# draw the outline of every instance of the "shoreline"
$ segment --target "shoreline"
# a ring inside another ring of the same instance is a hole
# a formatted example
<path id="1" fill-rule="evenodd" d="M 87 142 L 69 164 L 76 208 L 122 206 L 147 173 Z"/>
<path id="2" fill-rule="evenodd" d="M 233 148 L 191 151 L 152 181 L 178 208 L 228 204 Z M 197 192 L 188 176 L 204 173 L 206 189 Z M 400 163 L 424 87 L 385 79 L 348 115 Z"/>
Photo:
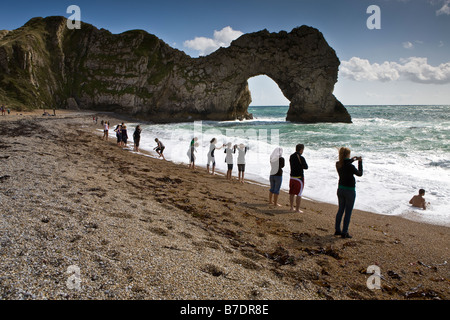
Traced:
<path id="1" fill-rule="evenodd" d="M 0 269 L 3 275 L 0 299 L 122 299 L 275 300 L 450 299 L 448 256 L 450 241 L 448 227 L 413 221 L 400 217 L 354 210 L 349 231 L 353 239 L 343 239 L 333 236 L 336 205 L 303 199 L 301 207 L 305 214 L 292 213 L 286 207 L 276 208 L 268 206 L 268 188 L 260 184 L 229 182 L 222 176 L 210 176 L 203 167 L 193 172 L 183 165 L 120 149 L 112 138 L 107 142 L 93 132 L 101 127 L 92 123 L 91 114 L 105 115 L 99 112 L 57 111 L 57 117 L 27 116 L 1 119 L 2 176 L 10 176 L 0 183 L 0 202 L 5 209 L 2 222 L 2 239 Z M 67 268 L 72 265 L 80 266 L 81 274 L 81 291 L 67 288 Z M 367 287 L 368 266 L 379 266 L 382 276 L 380 289 L 372 290 Z M 279 203 L 288 204 L 288 195 L 282 191 Z M 111 121 L 122 119 L 119 115 L 107 114 Z"/>
<path id="2" fill-rule="evenodd" d="M 430 219 L 425 216 L 432 210 L 424 210 L 410 206 L 400 214 L 390 213 L 385 213 L 381 210 L 377 212 L 362 208 L 355 208 L 358 210 L 373 214 L 392 217 L 400 217 L 406 220 L 427 224 L 446 227 L 450 227 L 450 223 L 443 220 L 434 218 Z M 313 202 L 333 205 L 337 206 L 337 196 L 336 198 L 336 202 L 320 199 L 316 199 L 313 197 L 303 196 L 302 199 Z M 261 186 L 262 187 L 270 188 L 268 181 L 260 181 L 264 179 L 261 176 L 261 180 L 246 178 L 246 182 Z M 158 155 L 150 149 L 146 150 L 141 147 L 141 152 L 158 160 Z M 216 168 L 216 174 L 226 176 L 226 168 Z M 146 125 L 150 125 L 150 123 L 144 122 L 131 118 L 126 118 L 130 122 L 134 122 Z M 187 160 L 186 162 L 169 159 L 170 162 L 179 165 L 188 165 Z M 202 164 L 197 164 L 196 167 L 206 171 L 206 166 Z M 237 179 L 236 165 L 233 169 L 233 179 Z M 289 190 L 282 186 L 281 191 L 288 193 Z M 287 179 L 290 177 L 285 175 L 283 179 Z M 102 134 L 102 130 L 98 129 L 100 133 L 98 134 Z M 109 138 L 113 138 L 112 134 Z M 132 141 L 132 137 L 128 140 Z M 130 145 L 134 144 L 130 141 Z M 129 138 L 131 135 L 129 131 Z M 358 196 L 357 201 L 358 203 Z"/>

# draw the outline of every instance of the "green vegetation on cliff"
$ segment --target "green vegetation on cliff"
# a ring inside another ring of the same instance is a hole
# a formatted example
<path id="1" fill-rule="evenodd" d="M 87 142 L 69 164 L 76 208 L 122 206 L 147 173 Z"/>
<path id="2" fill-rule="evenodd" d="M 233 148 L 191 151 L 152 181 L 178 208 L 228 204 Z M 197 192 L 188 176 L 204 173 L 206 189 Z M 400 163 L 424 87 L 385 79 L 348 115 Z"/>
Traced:
<path id="1" fill-rule="evenodd" d="M 106 30 L 100 30 L 83 22 L 80 30 L 69 30 L 66 26 L 66 19 L 62 17 L 50 17 L 48 18 L 33 18 L 17 31 L 0 31 L 0 103 L 4 103 L 15 109 L 60 108 L 66 107 L 66 99 L 71 98 L 80 103 L 84 96 L 94 97 L 106 94 L 119 97 L 127 94 L 134 95 L 143 100 L 152 98 L 155 94 L 142 86 L 143 82 L 155 87 L 171 74 L 175 62 L 170 61 L 172 49 L 155 36 L 141 30 L 135 30 L 115 35 Z"/>

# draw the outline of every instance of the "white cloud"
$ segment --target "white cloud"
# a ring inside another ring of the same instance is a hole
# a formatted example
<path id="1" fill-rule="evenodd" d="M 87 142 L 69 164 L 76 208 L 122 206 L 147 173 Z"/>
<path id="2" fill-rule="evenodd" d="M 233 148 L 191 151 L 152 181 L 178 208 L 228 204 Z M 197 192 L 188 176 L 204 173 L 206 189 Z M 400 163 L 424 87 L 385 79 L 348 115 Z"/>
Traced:
<path id="1" fill-rule="evenodd" d="M 347 61 L 343 61 L 340 70 L 340 75 L 346 78 L 357 81 L 379 81 L 384 82 L 400 80 L 407 80 L 418 83 L 446 84 L 450 83 L 450 62 L 441 64 L 438 66 L 432 66 L 428 64 L 427 58 L 416 57 L 412 57 L 405 59 L 401 59 L 400 63 L 387 61 L 381 64 L 373 63 L 372 65 L 368 60 L 354 57 Z"/>
<path id="2" fill-rule="evenodd" d="M 440 9 L 436 11 L 436 15 L 441 15 L 445 14 L 446 15 L 450 15 L 450 0 L 446 0 L 443 5 Z"/>
<path id="3" fill-rule="evenodd" d="M 372 64 L 367 60 L 356 57 L 352 57 L 349 61 L 343 61 L 341 65 L 340 71 L 340 75 L 355 81 L 382 81 L 382 82 L 398 80 L 400 76 L 399 71 L 392 67 L 391 62 L 385 62 L 382 64 L 378 64 L 376 63 Z"/>
<path id="4" fill-rule="evenodd" d="M 198 37 L 192 40 L 188 40 L 184 42 L 184 46 L 193 50 L 198 51 L 200 56 L 206 55 L 211 53 L 215 51 L 221 47 L 229 47 L 230 43 L 244 34 L 240 31 L 234 30 L 229 26 L 219 31 L 214 31 L 214 38 Z"/>
<path id="5" fill-rule="evenodd" d="M 406 78 L 414 82 L 427 83 L 432 83 L 439 84 L 450 83 L 450 62 L 444 63 L 436 67 L 428 64 L 427 58 L 413 57 L 408 58 L 400 60 L 401 64 L 396 66 L 400 73 Z"/>
<path id="6" fill-rule="evenodd" d="M 411 49 L 415 46 L 410 42 L 409 41 L 407 42 L 403 42 L 402 44 L 405 49 Z"/>

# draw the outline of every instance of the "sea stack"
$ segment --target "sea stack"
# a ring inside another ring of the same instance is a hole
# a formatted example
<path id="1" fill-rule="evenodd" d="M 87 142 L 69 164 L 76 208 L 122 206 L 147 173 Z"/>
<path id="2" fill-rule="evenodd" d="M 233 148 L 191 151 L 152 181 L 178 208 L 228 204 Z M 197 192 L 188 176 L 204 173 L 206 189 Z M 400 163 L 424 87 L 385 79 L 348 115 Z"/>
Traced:
<path id="1" fill-rule="evenodd" d="M 140 119 L 159 123 L 201 120 L 231 120 L 252 118 L 247 109 L 252 101 L 247 80 L 254 76 L 266 75 L 275 81 L 291 104 L 287 116 L 289 122 L 351 122 L 351 117 L 345 108 L 332 94 L 337 80 L 340 62 L 335 52 L 317 29 L 303 26 L 288 32 L 271 33 L 266 30 L 244 35 L 235 41 L 227 48 L 222 48 L 205 57 L 193 58 L 171 47 L 155 36 L 141 30 L 133 30 L 118 35 L 82 22 L 81 29 L 70 30 L 64 17 L 32 18 L 22 27 L 13 31 L 0 31 L 0 100 L 14 107 L 29 108 L 68 108 L 118 112 Z"/>

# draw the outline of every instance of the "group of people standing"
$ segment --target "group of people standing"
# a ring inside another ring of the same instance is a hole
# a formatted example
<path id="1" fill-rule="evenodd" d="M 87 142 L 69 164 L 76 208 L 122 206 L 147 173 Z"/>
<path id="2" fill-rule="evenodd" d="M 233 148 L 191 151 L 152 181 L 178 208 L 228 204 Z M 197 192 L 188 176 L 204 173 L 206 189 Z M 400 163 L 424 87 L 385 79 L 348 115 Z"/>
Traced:
<path id="1" fill-rule="evenodd" d="M 230 142 L 219 147 L 217 147 L 217 140 L 218 139 L 214 138 L 210 141 L 210 145 L 207 157 L 207 172 L 213 175 L 215 172 L 216 163 L 215 158 L 215 151 L 224 148 L 225 157 L 225 161 L 227 165 L 226 180 L 232 180 L 232 172 L 234 165 L 234 159 L 233 155 L 238 152 L 237 158 L 238 178 L 239 182 L 243 184 L 244 183 L 245 167 L 246 164 L 245 157 L 249 149 L 249 148 L 242 143 L 238 145 L 234 145 Z M 190 167 L 195 168 L 195 157 L 194 152 L 196 152 L 195 146 L 198 146 L 197 139 L 198 138 L 194 138 L 191 142 L 191 146 L 188 155 L 190 158 Z"/>
<path id="2" fill-rule="evenodd" d="M 362 176 L 363 172 L 362 157 L 350 157 L 351 153 L 350 149 L 343 147 L 339 149 L 339 159 L 336 163 L 336 169 L 339 176 L 339 180 L 337 192 L 338 201 L 339 205 L 335 220 L 335 234 L 345 238 L 351 238 L 348 232 L 351 216 L 356 197 L 356 181 L 354 176 Z M 217 138 L 213 138 L 210 142 L 210 146 L 207 156 L 207 172 L 214 175 L 216 166 L 215 151 L 224 148 L 225 160 L 227 167 L 226 179 L 231 180 L 234 163 L 233 156 L 237 152 L 238 179 L 240 183 L 244 183 L 244 176 L 246 163 L 245 157 L 249 149 L 245 144 L 234 145 L 230 142 L 217 147 Z M 303 213 L 300 208 L 305 182 L 304 170 L 308 170 L 308 165 L 303 155 L 305 147 L 304 144 L 297 144 L 295 151 L 289 158 L 290 169 L 289 196 L 290 210 L 294 212 Z M 283 149 L 280 147 L 275 148 L 270 156 L 270 176 L 269 205 L 282 206 L 278 203 L 278 199 L 283 179 L 283 169 L 285 166 L 285 160 L 283 157 Z M 120 123 L 114 130 L 116 133 L 118 146 L 127 147 L 128 136 L 126 124 Z M 194 137 L 191 141 L 187 154 L 189 161 L 189 169 L 195 169 L 195 165 L 198 142 L 198 138 Z M 139 152 L 140 137 L 142 130 L 138 124 L 133 134 L 134 146 L 134 150 Z M 165 158 L 163 153 L 165 149 L 164 145 L 157 137 L 154 141 L 158 144 L 154 149 L 160 157 Z M 108 140 L 110 122 L 103 122 L 104 128 L 104 134 L 103 139 Z M 358 169 L 353 165 L 354 161 L 358 161 Z M 342 219 L 343 224 L 341 229 Z"/>
<path id="3" fill-rule="evenodd" d="M 339 149 L 339 159 L 336 165 L 337 172 L 339 176 L 339 180 L 337 192 L 338 200 L 339 205 L 335 220 L 335 234 L 344 238 L 352 238 L 348 232 L 351 216 L 356 197 L 356 188 L 355 190 L 356 181 L 354 176 L 362 176 L 363 172 L 362 157 L 355 157 L 351 158 L 351 151 L 347 148 L 343 147 Z M 290 210 L 301 213 L 300 206 L 305 183 L 304 170 L 308 170 L 308 165 L 305 159 L 302 155 L 305 147 L 303 144 L 298 144 L 294 153 L 289 157 L 290 169 L 289 194 L 290 204 Z M 281 188 L 283 173 L 283 169 L 285 165 L 285 161 L 283 157 L 283 149 L 279 147 L 272 152 L 270 159 L 271 169 L 270 176 L 269 205 L 281 206 L 278 202 L 278 197 Z M 353 165 L 353 161 L 358 161 L 358 169 Z M 343 225 L 341 229 L 342 218 L 343 220 Z M 295 209 L 294 206 L 294 199 L 295 201 Z"/>
<path id="4" fill-rule="evenodd" d="M 117 125 L 114 131 L 116 133 L 117 143 L 118 147 L 127 147 L 128 141 L 129 140 L 128 131 L 127 127 L 123 121 L 122 123 Z M 140 125 L 137 125 L 133 134 L 134 151 L 139 152 L 139 148 L 140 144 L 142 130 Z M 104 140 L 108 140 L 109 138 L 110 122 L 101 120 L 101 125 L 103 126 L 103 130 L 104 134 L 102 138 Z M 154 149 L 158 154 L 161 157 L 165 159 L 163 154 L 165 147 L 156 137 L 155 141 L 158 145 Z M 98 120 L 94 115 L 94 123 Z"/>
<path id="5" fill-rule="evenodd" d="M 8 115 L 10 114 L 10 110 L 8 107 L 7 109 L 5 105 L 1 105 L 0 110 L 3 117 L 7 111 Z"/>
<path id="6" fill-rule="evenodd" d="M 117 141 L 117 145 L 120 147 L 127 147 L 129 136 L 128 138 L 128 133 L 127 126 L 123 122 L 117 125 L 114 131 L 116 133 Z M 135 129 L 133 135 L 134 147 L 134 151 L 139 152 L 139 148 L 141 131 L 142 131 L 139 124 Z M 103 127 L 103 131 L 104 133 L 102 139 L 107 141 L 109 138 L 110 122 L 101 120 L 101 123 Z"/>
<path id="7" fill-rule="evenodd" d="M 339 149 L 339 159 L 336 163 L 336 169 L 339 176 L 339 180 L 337 194 L 339 205 L 335 220 L 335 234 L 345 238 L 352 238 L 348 232 L 351 216 L 356 197 L 356 191 L 355 187 L 356 183 L 355 176 L 363 176 L 362 157 L 355 157 L 351 158 L 351 151 L 347 148 L 343 147 Z M 304 144 L 297 144 L 295 151 L 289 158 L 290 170 L 289 193 L 290 210 L 294 212 L 303 213 L 300 208 L 305 182 L 304 170 L 308 170 L 308 165 L 303 155 L 305 147 Z M 224 148 L 225 158 L 227 165 L 227 171 L 226 178 L 230 181 L 233 168 L 233 155 L 238 151 L 237 162 L 239 177 L 239 182 L 244 183 L 245 161 L 245 156 L 249 148 L 242 144 L 234 145 L 230 142 L 217 147 L 217 139 L 213 138 L 210 142 L 210 146 L 207 156 L 207 172 L 214 175 L 216 166 L 215 151 Z M 278 147 L 273 150 L 270 159 L 270 176 L 269 205 L 282 206 L 278 203 L 278 199 L 283 179 L 283 169 L 285 166 L 285 161 L 282 148 Z M 192 138 L 187 154 L 190 162 L 189 167 L 195 170 L 195 155 L 198 144 L 198 138 Z M 358 166 L 357 168 L 352 164 L 358 160 Z"/>

